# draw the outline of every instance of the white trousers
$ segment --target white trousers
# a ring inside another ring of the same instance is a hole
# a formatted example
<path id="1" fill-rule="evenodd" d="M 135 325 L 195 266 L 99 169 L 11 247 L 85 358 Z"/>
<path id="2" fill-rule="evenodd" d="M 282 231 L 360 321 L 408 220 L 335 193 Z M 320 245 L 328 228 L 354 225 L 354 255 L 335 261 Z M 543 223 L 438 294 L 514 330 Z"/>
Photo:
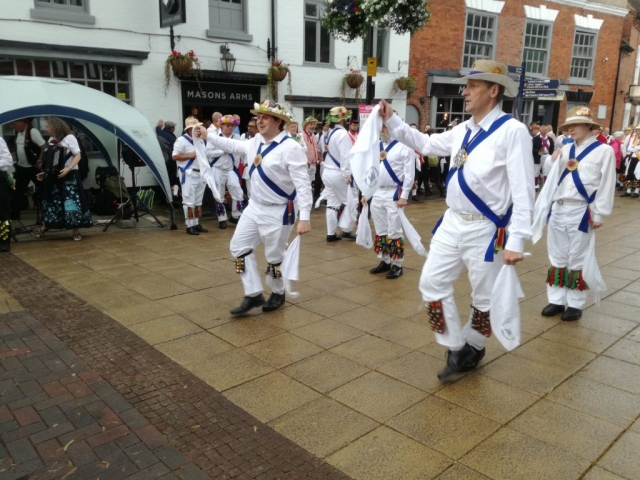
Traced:
<path id="1" fill-rule="evenodd" d="M 448 208 L 441 224 L 431 242 L 429 254 L 422 271 L 419 287 L 425 302 L 442 302 L 445 330 L 443 334 L 435 333 L 437 342 L 458 351 L 467 343 L 478 349 L 484 348 L 488 339 L 482 334 L 471 327 L 471 318 L 463 329 L 454 297 L 454 284 L 465 266 L 468 270 L 469 279 L 472 289 L 472 297 L 473 307 L 482 312 L 489 312 L 492 289 L 500 269 L 503 265 L 501 253 L 496 254 L 493 262 L 485 262 L 484 258 L 488 247 L 496 231 L 495 225 L 490 220 L 466 221 Z"/>
<path id="2" fill-rule="evenodd" d="M 403 233 L 402 226 L 398 211 L 397 203 L 393 198 L 398 188 L 379 188 L 373 195 L 370 207 L 371 214 L 377 236 L 386 236 L 394 240 L 401 238 Z M 377 256 L 386 262 L 399 265 L 403 262 L 403 258 L 391 260 L 389 254 L 381 251 Z"/>
<path id="3" fill-rule="evenodd" d="M 343 232 L 350 232 L 354 229 L 357 212 L 356 208 L 350 210 L 346 208 L 348 201 L 348 196 L 353 194 L 353 188 L 345 182 L 344 176 L 341 170 L 325 167 L 322 171 L 322 179 L 325 187 L 323 192 L 327 201 L 326 219 L 327 223 L 327 235 L 334 235 L 338 226 L 338 211 L 343 204 L 345 206 L 340 221 L 340 227 Z M 356 202 L 353 202 L 354 207 Z"/>
<path id="4" fill-rule="evenodd" d="M 315 179 L 317 167 L 315 163 L 314 163 L 308 166 L 308 173 L 310 181 L 312 184 L 312 186 L 315 181 Z"/>
<path id="5" fill-rule="evenodd" d="M 230 244 L 230 250 L 232 255 L 237 258 L 256 248 L 260 243 L 264 244 L 266 261 L 271 264 L 278 264 L 283 261 L 287 246 L 287 242 L 293 227 L 292 225 L 283 225 L 283 216 L 287 204 L 269 206 L 256 204 L 250 200 L 237 225 Z M 245 272 L 241 274 L 241 278 L 246 296 L 256 296 L 262 292 L 263 288 L 255 254 L 251 253 L 245 257 Z M 275 279 L 267 274 L 266 280 L 273 293 L 281 294 L 285 291 L 283 278 Z"/>
<path id="6" fill-rule="evenodd" d="M 547 246 L 550 262 L 553 267 L 566 268 L 570 271 L 582 270 L 589 248 L 590 235 L 578 230 L 579 226 L 584 214 L 586 206 L 572 205 L 560 205 L 554 202 L 547 229 Z M 587 290 L 572 290 L 565 287 L 551 286 L 547 285 L 547 291 L 549 303 L 582 309 L 586 301 L 588 294 Z"/>
<path id="7" fill-rule="evenodd" d="M 225 188 L 229 191 L 232 201 L 232 217 L 238 219 L 242 213 L 241 208 L 242 201 L 244 200 L 244 194 L 237 174 L 233 170 L 227 171 L 214 167 L 213 168 L 214 176 L 217 190 L 219 191 L 221 195 L 224 195 Z M 227 217 L 226 209 L 222 208 L 218 208 L 219 212 L 217 216 L 219 222 L 226 221 Z"/>
<path id="8" fill-rule="evenodd" d="M 185 214 L 185 223 L 186 227 L 196 226 L 199 222 L 200 211 L 204 194 L 206 188 L 206 184 L 199 172 L 190 169 L 185 172 L 185 181 L 182 185 L 182 191 L 183 207 Z M 179 171 L 178 178 L 181 182 L 181 175 Z M 189 211 L 194 212 L 194 209 L 196 213 L 190 215 Z"/>

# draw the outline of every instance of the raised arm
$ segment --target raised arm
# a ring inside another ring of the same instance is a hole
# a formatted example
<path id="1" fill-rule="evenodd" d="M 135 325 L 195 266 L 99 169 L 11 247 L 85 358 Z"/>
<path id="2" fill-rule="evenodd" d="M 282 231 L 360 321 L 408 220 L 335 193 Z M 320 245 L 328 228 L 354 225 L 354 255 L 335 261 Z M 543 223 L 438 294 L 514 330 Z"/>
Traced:
<path id="1" fill-rule="evenodd" d="M 422 133 L 416 129 L 412 129 L 395 114 L 385 121 L 390 132 L 391 136 L 399 141 L 413 150 L 419 151 L 423 156 L 451 156 L 454 136 L 454 130 L 450 130 L 439 134 L 434 134 L 430 136 Z"/>
<path id="2" fill-rule="evenodd" d="M 213 134 L 208 133 L 207 138 L 207 144 L 211 146 L 212 149 L 220 150 L 226 153 L 237 155 L 247 155 L 248 149 L 253 142 L 249 141 L 249 142 L 237 139 L 230 139 Z"/>

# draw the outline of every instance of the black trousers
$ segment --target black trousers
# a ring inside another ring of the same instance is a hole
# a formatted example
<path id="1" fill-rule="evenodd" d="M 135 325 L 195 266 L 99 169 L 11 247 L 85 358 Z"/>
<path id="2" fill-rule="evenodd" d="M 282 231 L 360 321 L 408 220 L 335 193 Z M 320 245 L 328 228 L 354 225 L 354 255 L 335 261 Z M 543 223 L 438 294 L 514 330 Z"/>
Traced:
<path id="1" fill-rule="evenodd" d="M 36 179 L 38 171 L 35 167 L 24 167 L 15 165 L 15 171 L 14 175 L 15 183 L 15 190 L 11 206 L 11 219 L 19 219 L 26 195 L 29 183 L 33 181 L 35 188 L 34 202 L 38 205 L 40 204 L 41 196 L 41 182 Z"/>
<path id="2" fill-rule="evenodd" d="M 10 244 L 10 235 L 11 225 L 10 221 L 11 211 L 11 195 L 12 191 L 8 182 L 8 173 L 0 170 L 0 247 L 8 248 Z"/>
<path id="3" fill-rule="evenodd" d="M 422 169 L 428 170 L 428 174 L 431 184 L 436 186 L 442 196 L 444 196 L 444 183 L 442 178 L 440 165 L 433 167 L 429 167 L 425 164 Z"/>

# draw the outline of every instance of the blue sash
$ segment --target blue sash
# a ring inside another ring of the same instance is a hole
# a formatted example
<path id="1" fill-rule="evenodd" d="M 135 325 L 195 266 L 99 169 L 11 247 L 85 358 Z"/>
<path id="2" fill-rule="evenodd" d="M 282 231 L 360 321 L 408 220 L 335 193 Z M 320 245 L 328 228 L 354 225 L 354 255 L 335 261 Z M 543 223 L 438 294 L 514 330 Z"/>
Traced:
<path id="1" fill-rule="evenodd" d="M 280 143 L 274 142 L 263 152 L 262 151 L 263 143 L 260 143 L 253 165 L 251 167 L 249 175 L 252 176 L 254 170 L 256 170 L 266 185 L 276 194 L 288 200 L 286 208 L 283 217 L 283 225 L 293 225 L 295 222 L 295 210 L 293 201 L 295 200 L 297 193 L 295 188 L 291 194 L 287 194 L 276 184 L 272 180 L 268 178 L 261 165 L 264 157 L 283 142 L 292 137 L 285 136 Z"/>
<path id="2" fill-rule="evenodd" d="M 334 156 L 330 154 L 328 149 L 331 136 L 339 129 L 335 128 L 328 135 L 325 133 L 324 141 L 325 147 L 325 149 L 323 153 L 323 160 L 326 160 L 326 157 L 329 156 L 333 162 L 337 165 L 338 168 L 342 168 L 340 164 Z"/>
<path id="3" fill-rule="evenodd" d="M 478 211 L 485 217 L 493 222 L 496 227 L 496 231 L 487 249 L 484 260 L 487 262 L 494 262 L 494 254 L 505 247 L 507 240 L 506 228 L 511 218 L 513 206 L 511 204 L 505 215 L 501 218 L 492 211 L 481 198 L 476 195 L 468 185 L 463 173 L 464 164 L 457 168 L 453 167 L 449 172 L 446 181 L 446 186 L 457 171 L 458 173 L 458 182 L 463 193 Z M 488 131 L 480 130 L 470 141 L 471 129 L 468 129 L 462 143 L 461 148 L 469 154 L 479 145 L 513 117 L 509 115 L 504 115 L 494 121 Z M 435 233 L 442 222 L 442 217 L 436 225 L 432 233 Z"/>
<path id="4" fill-rule="evenodd" d="M 384 166 L 391 178 L 398 187 L 395 192 L 393 198 L 396 202 L 401 194 L 402 188 L 402 183 L 397 176 L 391 167 L 387 159 L 387 155 L 382 155 L 383 153 L 388 154 L 393 147 L 398 143 L 397 140 L 393 140 L 386 148 L 383 148 L 383 144 L 384 143 L 380 142 L 380 147 L 381 159 Z"/>
<path id="5" fill-rule="evenodd" d="M 587 207 L 580 223 L 579 230 L 585 233 L 588 233 L 589 226 L 590 212 L 589 206 L 594 200 L 598 191 L 596 189 L 591 196 L 588 195 L 579 175 L 577 165 L 575 169 L 571 170 L 567 167 L 563 172 L 558 182 L 558 187 L 566 177 L 571 174 L 577 190 L 587 203 Z M 575 153 L 575 143 L 570 146 L 570 163 L 574 158 L 578 165 L 582 159 L 598 147 L 603 144 L 597 140 L 588 146 L 576 158 Z M 548 217 L 552 214 L 550 209 Z"/>
<path id="6" fill-rule="evenodd" d="M 225 155 L 221 155 L 223 156 L 216 157 L 210 162 L 210 166 L 213 167 L 216 162 Z M 234 167 L 235 169 L 235 159 L 233 155 L 234 154 L 229 154 L 232 160 L 232 164 Z M 225 135 L 219 134 L 219 137 L 222 137 L 227 138 L 223 136 Z M 205 144 L 206 146 L 206 142 L 205 140 Z"/>
<path id="7" fill-rule="evenodd" d="M 196 159 L 190 159 L 185 167 L 178 167 L 181 174 L 181 184 L 185 185 L 186 179 L 186 170 L 187 170 L 191 167 L 195 160 Z"/>

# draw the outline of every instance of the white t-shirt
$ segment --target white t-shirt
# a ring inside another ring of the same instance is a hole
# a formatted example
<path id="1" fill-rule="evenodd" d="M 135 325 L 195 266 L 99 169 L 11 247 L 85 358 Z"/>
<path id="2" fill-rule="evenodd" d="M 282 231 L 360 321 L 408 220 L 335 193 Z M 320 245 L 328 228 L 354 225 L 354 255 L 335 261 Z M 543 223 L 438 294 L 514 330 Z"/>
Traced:
<path id="1" fill-rule="evenodd" d="M 17 156 L 18 160 L 17 164 L 22 167 L 33 167 L 28 161 L 24 150 L 25 138 L 26 137 L 25 132 L 18 132 L 16 138 L 16 144 Z M 30 141 L 41 147 L 46 143 L 41 134 L 36 128 L 31 128 L 29 134 L 30 132 Z"/>
<path id="2" fill-rule="evenodd" d="M 77 140 L 75 136 L 70 134 L 68 135 L 58 143 L 61 146 L 63 146 L 70 150 L 73 155 L 65 162 L 65 168 L 69 167 L 73 160 L 74 156 L 81 153 L 79 145 Z M 73 170 L 78 170 L 78 165 L 77 163 L 73 168 Z M 49 144 L 52 144 L 53 139 L 49 139 Z"/>
<path id="3" fill-rule="evenodd" d="M 11 154 L 8 148 L 6 143 L 2 137 L 0 137 L 0 171 L 7 171 L 7 169 L 13 165 L 13 159 Z"/>

